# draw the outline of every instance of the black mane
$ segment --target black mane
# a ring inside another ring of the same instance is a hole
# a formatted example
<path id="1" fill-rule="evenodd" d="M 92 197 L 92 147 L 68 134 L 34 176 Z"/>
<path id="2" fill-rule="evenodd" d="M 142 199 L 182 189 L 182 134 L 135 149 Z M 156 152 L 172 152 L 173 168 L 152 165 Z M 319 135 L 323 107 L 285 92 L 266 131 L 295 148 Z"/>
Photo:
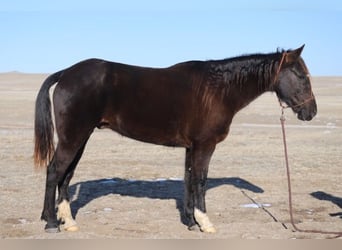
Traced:
<path id="1" fill-rule="evenodd" d="M 271 85 L 280 60 L 283 52 L 275 52 L 277 53 L 261 54 L 251 54 L 245 55 L 219 60 L 207 60 L 209 67 L 208 73 L 209 71 L 208 83 L 211 84 L 220 82 L 230 87 L 233 84 L 238 84 L 240 87 L 245 84 L 248 80 L 253 79 L 258 86 L 262 86 L 266 87 Z"/>

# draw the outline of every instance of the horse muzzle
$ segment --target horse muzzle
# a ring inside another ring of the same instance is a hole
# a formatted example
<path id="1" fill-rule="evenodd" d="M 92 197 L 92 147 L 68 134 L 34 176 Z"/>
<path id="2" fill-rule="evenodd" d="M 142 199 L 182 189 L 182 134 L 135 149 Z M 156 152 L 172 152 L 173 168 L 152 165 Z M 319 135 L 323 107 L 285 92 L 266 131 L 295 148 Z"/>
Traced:
<path id="1" fill-rule="evenodd" d="M 300 120 L 305 121 L 309 121 L 313 119 L 313 118 L 317 113 L 317 106 L 315 100 L 313 100 L 309 103 L 303 104 L 304 105 L 300 107 L 299 106 L 297 111 L 297 109 L 293 109 L 293 111 L 297 113 L 297 118 Z"/>

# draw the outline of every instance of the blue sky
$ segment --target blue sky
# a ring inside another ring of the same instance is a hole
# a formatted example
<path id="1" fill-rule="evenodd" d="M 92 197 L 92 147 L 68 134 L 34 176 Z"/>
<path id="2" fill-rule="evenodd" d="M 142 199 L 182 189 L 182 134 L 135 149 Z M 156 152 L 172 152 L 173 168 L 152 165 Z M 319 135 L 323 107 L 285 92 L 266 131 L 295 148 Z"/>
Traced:
<path id="1" fill-rule="evenodd" d="M 93 57 L 142 66 L 163 67 L 187 60 L 195 60 L 220 59 L 248 53 L 265 52 L 272 52 L 279 48 L 296 48 L 305 43 L 303 57 L 312 75 L 342 75 L 342 1 L 338 0 L 319 1 L 315 0 L 285 0 L 281 1 L 263 0 L 258 1 L 244 0 L 235 1 L 223 0 L 213 0 L 207 1 L 193 0 L 187 1 L 183 0 L 161 1 L 154 0 L 136 1 L 131 0 L 117 1 L 98 0 L 94 1 L 81 1 L 61 0 L 57 1 L 35 0 L 4 0 L 0 6 L 0 29 L 1 33 L 0 48 L 0 72 L 17 71 L 33 73 L 50 73 L 67 67 L 79 61 Z"/>

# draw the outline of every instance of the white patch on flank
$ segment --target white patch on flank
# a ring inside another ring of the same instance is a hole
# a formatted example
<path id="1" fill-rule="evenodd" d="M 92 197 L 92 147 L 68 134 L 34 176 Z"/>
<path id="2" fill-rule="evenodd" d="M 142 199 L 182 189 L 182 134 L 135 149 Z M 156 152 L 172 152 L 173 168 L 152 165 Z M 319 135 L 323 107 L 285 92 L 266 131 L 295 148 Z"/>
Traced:
<path id="1" fill-rule="evenodd" d="M 201 230 L 201 231 L 209 233 L 215 233 L 216 231 L 215 227 L 213 225 L 210 221 L 208 216 L 204 213 L 198 209 L 196 208 L 195 207 L 194 213 L 195 219 L 199 225 Z"/>
<path id="2" fill-rule="evenodd" d="M 58 206 L 57 218 L 64 222 L 64 229 L 67 231 L 78 231 L 79 228 L 78 227 L 76 221 L 72 218 L 70 206 L 69 202 L 65 200 L 63 200 Z"/>

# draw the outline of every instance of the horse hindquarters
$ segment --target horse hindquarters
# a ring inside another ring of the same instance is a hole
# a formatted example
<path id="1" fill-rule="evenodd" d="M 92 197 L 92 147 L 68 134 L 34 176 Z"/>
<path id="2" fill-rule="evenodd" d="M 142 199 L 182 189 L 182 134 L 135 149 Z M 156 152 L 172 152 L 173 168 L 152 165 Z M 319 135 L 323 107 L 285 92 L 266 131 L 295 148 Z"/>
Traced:
<path id="1" fill-rule="evenodd" d="M 54 92 L 54 107 L 56 130 L 58 138 L 58 142 L 53 159 L 48 167 L 47 174 L 45 200 L 42 219 L 47 220 L 46 231 L 50 232 L 54 232 L 58 231 L 58 223 L 57 219 L 63 221 L 65 230 L 76 230 L 76 224 L 71 215 L 68 193 L 68 186 L 78 162 L 81 157 L 87 141 L 100 119 L 103 107 L 103 98 L 95 91 L 84 81 L 77 82 L 78 86 L 70 88 L 73 82 L 72 79 L 66 79 L 58 84 Z M 58 204 L 58 218 L 55 211 L 55 193 L 57 186 L 59 191 Z M 93 87 L 99 86 L 97 82 L 94 82 Z"/>

